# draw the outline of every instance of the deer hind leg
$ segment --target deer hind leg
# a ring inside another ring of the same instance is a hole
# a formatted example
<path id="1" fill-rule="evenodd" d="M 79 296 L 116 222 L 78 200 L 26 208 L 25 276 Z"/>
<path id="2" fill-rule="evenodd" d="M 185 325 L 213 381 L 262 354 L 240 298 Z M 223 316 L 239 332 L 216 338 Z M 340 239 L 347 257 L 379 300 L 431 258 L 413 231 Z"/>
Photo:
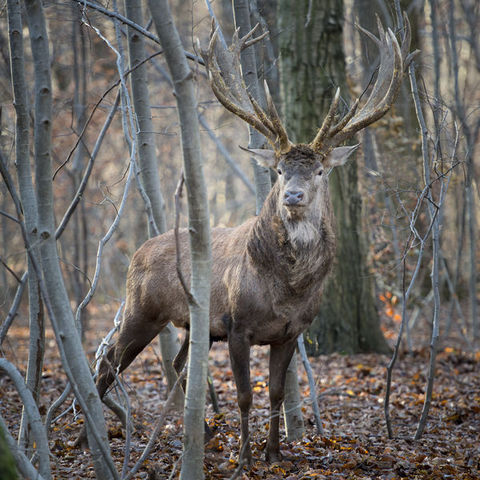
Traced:
<path id="1" fill-rule="evenodd" d="M 286 372 L 296 346 L 296 339 L 282 345 L 271 345 L 270 351 L 269 374 L 269 392 L 271 409 L 270 410 L 270 426 L 266 449 L 266 458 L 267 462 L 276 462 L 281 460 L 282 456 L 280 452 L 279 441 L 279 431 L 280 409 L 284 399 L 284 393 Z"/>
<path id="2" fill-rule="evenodd" d="M 126 314 L 122 323 L 118 337 L 116 341 L 109 349 L 106 356 L 101 360 L 97 382 L 97 391 L 102 399 L 107 390 L 115 380 L 116 376 L 127 368 L 141 351 L 147 346 L 166 324 L 166 322 L 153 321 L 148 319 L 130 316 Z"/>
<path id="3" fill-rule="evenodd" d="M 106 392 L 115 380 L 117 375 L 127 368 L 136 357 L 151 341 L 159 332 L 167 322 L 152 321 L 139 315 L 135 316 L 126 312 L 117 339 L 100 362 L 98 377 L 96 383 L 98 394 L 103 401 Z M 112 402 L 106 401 L 105 403 L 119 418 L 124 426 L 126 422 L 125 412 L 117 405 Z M 73 444 L 78 447 L 87 447 L 87 442 L 86 430 L 84 426 Z"/>

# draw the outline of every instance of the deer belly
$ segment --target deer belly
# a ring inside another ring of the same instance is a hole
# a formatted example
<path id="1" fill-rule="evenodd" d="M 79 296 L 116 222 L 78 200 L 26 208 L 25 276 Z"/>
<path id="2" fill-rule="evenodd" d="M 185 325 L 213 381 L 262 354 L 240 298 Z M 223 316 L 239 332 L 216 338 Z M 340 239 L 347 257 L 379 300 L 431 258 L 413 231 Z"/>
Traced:
<path id="1" fill-rule="evenodd" d="M 303 317 L 299 317 L 295 315 L 289 318 L 284 317 L 282 318 L 277 317 L 265 321 L 260 319 L 258 321 L 258 327 L 252 339 L 252 344 L 266 345 L 267 344 L 285 343 L 298 337 L 310 324 L 312 320 L 308 320 Z"/>

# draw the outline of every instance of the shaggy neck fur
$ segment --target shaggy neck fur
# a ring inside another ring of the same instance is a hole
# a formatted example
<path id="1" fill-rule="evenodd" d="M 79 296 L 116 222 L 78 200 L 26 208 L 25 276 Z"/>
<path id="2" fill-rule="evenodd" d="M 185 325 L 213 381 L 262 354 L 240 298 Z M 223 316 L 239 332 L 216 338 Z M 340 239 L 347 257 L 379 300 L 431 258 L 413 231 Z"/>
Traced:
<path id="1" fill-rule="evenodd" d="M 331 224 L 332 220 L 330 202 L 328 196 L 328 188 L 321 186 L 310 206 L 301 216 L 289 213 L 283 206 L 279 198 L 280 194 L 280 189 L 277 183 L 272 189 L 250 233 L 247 246 L 248 253 L 253 264 L 259 269 L 267 271 L 275 270 L 277 276 L 280 275 L 289 286 L 296 291 L 314 286 L 317 282 L 321 282 L 330 269 L 335 250 L 335 238 Z"/>

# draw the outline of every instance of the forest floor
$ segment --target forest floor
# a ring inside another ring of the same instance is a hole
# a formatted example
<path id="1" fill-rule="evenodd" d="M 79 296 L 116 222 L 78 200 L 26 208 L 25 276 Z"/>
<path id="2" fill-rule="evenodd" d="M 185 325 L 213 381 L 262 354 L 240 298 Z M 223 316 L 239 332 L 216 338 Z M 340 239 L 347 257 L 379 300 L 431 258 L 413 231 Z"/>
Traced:
<path id="1" fill-rule="evenodd" d="M 207 479 L 381 479 L 480 479 L 480 355 L 465 352 L 458 340 L 445 341 L 439 352 L 432 404 L 424 434 L 418 442 L 413 439 L 423 405 L 429 356 L 428 339 L 426 334 L 421 346 L 417 346 L 412 353 L 401 352 L 393 372 L 392 395 L 390 407 L 394 438 L 388 439 L 384 414 L 386 368 L 390 357 L 372 354 L 346 356 L 337 354 L 310 359 L 315 376 L 325 437 L 317 434 L 312 409 L 308 399 L 308 384 L 303 368 L 299 368 L 306 432 L 302 441 L 286 442 L 283 437 L 281 446 L 285 461 L 268 466 L 263 459 L 268 426 L 268 351 L 265 347 L 252 349 L 251 376 L 254 392 L 254 402 L 251 414 L 253 464 L 237 472 L 237 461 L 239 441 L 239 415 L 236 403 L 236 392 L 226 346 L 220 342 L 211 349 L 209 368 L 219 400 L 220 413 L 214 413 L 210 401 L 207 408 L 207 421 L 215 432 L 214 438 L 206 445 L 205 462 L 205 475 Z M 136 360 L 123 376 L 130 398 L 133 421 L 131 444 L 130 467 L 138 459 L 149 438 L 167 396 L 160 363 L 157 343 L 153 342 Z M 72 445 L 81 427 L 81 415 L 76 419 L 71 408 L 54 423 L 50 438 L 53 474 L 55 479 L 79 479 L 95 477 L 89 454 Z M 182 415 L 171 412 L 155 443 L 154 450 L 135 478 L 163 479 L 178 478 L 182 451 Z M 41 404 L 42 414 L 64 389 L 65 379 L 52 334 L 48 332 Z M 17 433 L 21 410 L 21 402 L 7 376 L 0 376 L 0 413 L 13 433 Z M 24 372 L 28 345 L 28 329 L 19 325 L 14 325 L 2 352 Z M 116 419 L 109 412 L 107 416 L 112 452 L 117 468 L 121 471 L 124 454 L 125 435 Z M 92 358 L 101 335 L 107 334 L 111 321 L 97 321 L 87 337 L 87 351 Z M 387 317 L 384 328 L 387 337 L 394 338 L 398 324 Z M 98 315 L 104 318 L 113 318 L 109 315 Z"/>

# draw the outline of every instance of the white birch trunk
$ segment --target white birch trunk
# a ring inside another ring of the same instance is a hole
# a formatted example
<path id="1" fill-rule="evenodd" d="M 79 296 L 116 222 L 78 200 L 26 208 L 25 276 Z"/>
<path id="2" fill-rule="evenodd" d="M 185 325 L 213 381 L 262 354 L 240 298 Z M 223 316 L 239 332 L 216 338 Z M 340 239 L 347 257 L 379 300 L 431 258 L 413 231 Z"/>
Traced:
<path id="1" fill-rule="evenodd" d="M 148 83 L 146 65 L 142 65 L 131 72 L 131 82 L 134 106 L 138 130 L 137 138 L 138 142 L 138 156 L 141 181 L 151 204 L 152 213 L 156 226 L 156 231 L 149 226 L 149 238 L 166 231 L 165 204 L 161 189 L 155 150 L 154 128 L 152 121 Z M 174 358 L 178 351 L 177 339 L 178 335 L 174 326 L 169 324 L 159 335 L 160 346 L 164 371 L 170 392 L 175 383 L 177 376 L 172 364 Z M 129 26 L 128 35 L 129 59 L 131 68 L 143 61 L 146 57 L 144 36 Z M 141 0 L 125 0 L 125 11 L 128 18 L 139 25 L 143 25 L 143 14 Z M 183 405 L 183 392 L 177 388 L 174 403 L 175 407 L 180 410 Z"/>
<path id="2" fill-rule="evenodd" d="M 23 210 L 27 235 L 30 244 L 35 246 L 37 238 L 37 207 L 30 166 L 29 143 L 29 123 L 27 89 L 24 67 L 23 29 L 20 0 L 9 0 L 7 4 L 8 10 L 9 35 L 11 58 L 11 73 L 14 96 L 14 102 L 16 114 L 15 159 L 19 189 Z M 44 326 L 44 315 L 38 288 L 37 278 L 30 260 L 27 255 L 29 314 L 29 353 L 27 369 L 26 384 L 36 402 L 38 401 L 43 363 L 45 341 Z M 32 446 L 28 434 L 26 424 L 26 412 L 23 410 L 19 435 L 19 444 L 23 447 Z M 35 247 L 35 256 L 39 250 Z M 33 453 L 29 447 L 29 454 Z"/>
<path id="3" fill-rule="evenodd" d="M 188 200 L 190 244 L 192 268 L 191 283 L 191 292 L 195 301 L 189 305 L 191 326 L 188 365 L 188 372 L 184 419 L 184 449 L 181 473 L 181 479 L 187 480 L 204 478 L 203 468 L 204 446 L 204 420 L 209 340 L 209 311 L 211 258 L 208 203 L 206 188 L 203 174 L 197 106 L 192 73 L 187 63 L 179 35 L 175 27 L 167 0 L 149 0 L 149 6 L 163 48 L 174 85 L 180 122 L 185 176 Z"/>
<path id="4" fill-rule="evenodd" d="M 109 452 L 108 438 L 100 400 L 98 396 L 74 321 L 63 279 L 56 246 L 53 207 L 52 169 L 51 160 L 52 94 L 48 38 L 42 6 L 40 0 L 26 0 L 26 9 L 35 74 L 35 103 L 34 144 L 36 175 L 36 193 L 38 213 L 38 236 L 41 242 L 40 250 L 42 274 L 46 287 L 46 294 L 51 305 L 53 318 L 56 328 L 57 341 L 65 352 L 70 381 L 75 383 L 75 391 L 88 413 L 87 432 L 97 478 L 112 479 L 117 477 Z M 96 430 L 97 436 L 92 435 L 92 429 Z"/>

